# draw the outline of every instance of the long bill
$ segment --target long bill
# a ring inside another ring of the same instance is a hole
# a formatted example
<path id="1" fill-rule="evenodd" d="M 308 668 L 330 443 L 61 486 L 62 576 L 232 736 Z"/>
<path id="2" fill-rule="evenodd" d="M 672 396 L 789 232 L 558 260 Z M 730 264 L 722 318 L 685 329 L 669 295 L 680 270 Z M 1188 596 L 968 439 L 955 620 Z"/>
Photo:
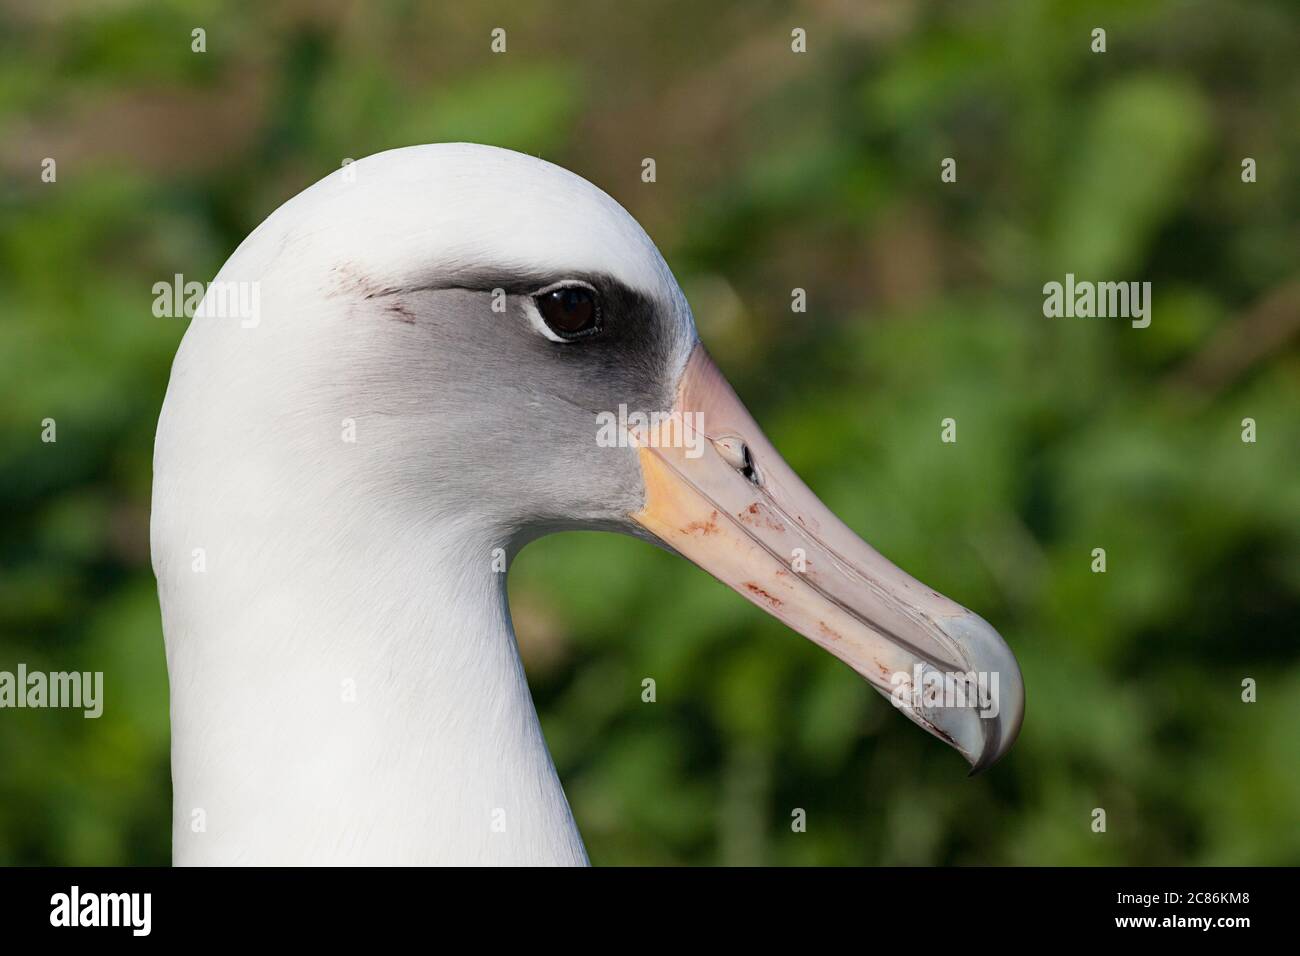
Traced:
<path id="1" fill-rule="evenodd" d="M 998 760 L 1013 744 L 1023 719 L 1024 692 L 1019 666 L 1005 642 L 984 619 L 905 574 L 852 532 L 805 485 L 772 446 L 701 345 L 696 347 L 682 375 L 672 416 L 677 440 L 663 441 L 663 429 L 642 428 L 629 433 L 638 453 L 646 489 L 645 505 L 631 517 L 644 530 L 854 669 L 922 728 L 958 749 L 976 773 Z"/>

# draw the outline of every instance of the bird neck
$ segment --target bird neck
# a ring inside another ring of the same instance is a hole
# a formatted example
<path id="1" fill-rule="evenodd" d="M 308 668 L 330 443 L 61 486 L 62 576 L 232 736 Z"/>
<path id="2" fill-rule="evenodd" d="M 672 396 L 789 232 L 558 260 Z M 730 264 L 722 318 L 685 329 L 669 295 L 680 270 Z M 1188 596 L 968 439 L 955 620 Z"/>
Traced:
<path id="1" fill-rule="evenodd" d="M 491 541 L 466 528 L 429 535 L 426 529 L 368 527 L 363 534 L 336 533 L 328 546 L 309 550 L 224 547 L 194 584 L 201 597 L 182 606 L 164 596 L 173 720 L 174 856 L 177 863 L 579 864 L 587 858 L 546 745 L 520 660 L 507 607 L 504 573 L 493 566 Z M 249 540 L 267 541 L 267 528 Z"/>

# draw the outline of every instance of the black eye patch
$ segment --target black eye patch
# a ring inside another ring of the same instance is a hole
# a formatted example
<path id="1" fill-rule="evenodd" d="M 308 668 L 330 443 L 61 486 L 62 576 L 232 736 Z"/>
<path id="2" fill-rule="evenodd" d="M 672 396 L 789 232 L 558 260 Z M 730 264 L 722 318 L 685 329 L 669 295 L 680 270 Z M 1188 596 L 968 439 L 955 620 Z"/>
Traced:
<path id="1" fill-rule="evenodd" d="M 496 296 L 502 293 L 531 301 L 551 333 L 565 342 L 597 336 L 603 347 L 595 351 L 610 361 L 634 362 L 649 374 L 666 363 L 673 351 L 672 337 L 661 315 L 662 305 L 648 295 L 602 273 L 547 274 L 527 268 L 465 267 L 434 274 L 406 284 L 361 289 L 366 299 L 381 299 L 424 292 L 462 290 Z M 579 350 L 564 350 L 577 360 Z"/>

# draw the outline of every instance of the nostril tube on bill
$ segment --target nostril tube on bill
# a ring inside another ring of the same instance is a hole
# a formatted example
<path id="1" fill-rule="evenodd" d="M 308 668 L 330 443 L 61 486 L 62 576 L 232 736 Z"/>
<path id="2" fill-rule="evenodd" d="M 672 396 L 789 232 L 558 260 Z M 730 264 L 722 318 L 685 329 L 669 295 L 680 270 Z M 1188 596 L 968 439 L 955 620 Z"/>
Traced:
<path id="1" fill-rule="evenodd" d="M 758 484 L 758 475 L 749 446 L 745 441 L 737 436 L 731 435 L 712 440 L 721 457 L 744 476 L 747 480 L 754 484 Z"/>

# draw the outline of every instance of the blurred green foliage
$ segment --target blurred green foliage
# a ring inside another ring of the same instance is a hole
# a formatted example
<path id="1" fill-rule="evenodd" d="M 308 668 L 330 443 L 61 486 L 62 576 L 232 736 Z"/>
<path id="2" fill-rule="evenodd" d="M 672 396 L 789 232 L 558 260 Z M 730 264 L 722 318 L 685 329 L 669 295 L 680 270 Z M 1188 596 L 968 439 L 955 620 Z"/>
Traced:
<path id="1" fill-rule="evenodd" d="M 62 8 L 33 3 L 0 7 L 0 668 L 106 670 L 106 714 L 0 711 L 0 863 L 164 863 L 169 857 L 167 681 L 147 546 L 152 433 L 183 321 L 153 318 L 151 285 L 175 273 L 209 278 L 248 232 L 282 202 L 348 159 L 407 143 L 467 139 L 539 153 L 602 185 L 646 225 L 685 286 L 705 341 L 790 462 L 846 521 L 900 565 L 993 621 L 1020 657 L 1029 694 L 1023 737 L 1003 764 L 973 780 L 956 754 L 919 732 L 844 667 L 684 562 L 628 538 L 567 534 L 530 545 L 511 576 L 512 607 L 546 732 L 594 863 L 1294 864 L 1300 861 L 1300 359 L 1299 7 L 1290 2 L 1075 2 L 655 4 L 124 3 Z M 1083 278 L 1153 282 L 1153 323 L 1043 318 L 1041 286 L 1071 271 Z M 939 421 L 958 418 L 958 444 L 939 443 Z M 507 28 L 507 53 L 489 53 L 489 30 Z M 1108 833 L 1090 831 L 1092 807 L 1108 809 Z M 807 289 L 809 312 L 790 313 L 792 288 Z M 639 181 L 644 156 L 657 158 L 658 183 Z M 794 26 L 808 30 L 808 53 L 789 51 Z M 940 183 L 940 161 L 957 158 L 958 182 Z M 1242 157 L 1258 161 L 1258 183 L 1241 182 Z M 58 444 L 40 442 L 42 419 L 57 420 Z M 1108 573 L 1089 571 L 1094 547 L 1107 549 Z M 45 156 L 57 158 L 58 183 L 40 182 Z M 207 53 L 190 52 L 192 28 L 207 29 Z M 645 676 L 657 680 L 658 703 L 639 700 Z M 1258 681 L 1258 703 L 1240 702 L 1245 677 Z M 1095 26 L 1107 29 L 1107 53 L 1089 50 Z M 807 833 L 790 832 L 793 808 L 807 810 Z M 1240 441 L 1244 417 L 1258 422 L 1258 442 Z"/>

